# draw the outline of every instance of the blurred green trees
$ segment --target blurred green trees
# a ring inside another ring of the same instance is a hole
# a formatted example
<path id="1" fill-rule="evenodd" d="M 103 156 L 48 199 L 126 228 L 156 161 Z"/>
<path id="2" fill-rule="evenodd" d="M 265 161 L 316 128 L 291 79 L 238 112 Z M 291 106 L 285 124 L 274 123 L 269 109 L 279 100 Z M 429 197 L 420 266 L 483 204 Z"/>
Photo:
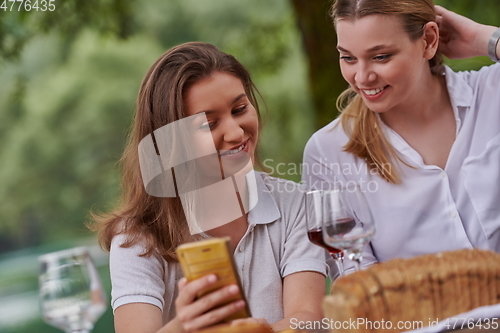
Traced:
<path id="1" fill-rule="evenodd" d="M 292 0 L 296 18 L 297 24 L 300 29 L 305 53 L 306 52 L 309 71 L 309 84 L 315 111 L 315 128 L 321 128 L 327 124 L 338 115 L 338 111 L 336 107 L 336 100 L 338 95 L 347 88 L 348 85 L 342 77 L 338 60 L 337 41 L 333 23 L 329 14 L 332 1 L 326 1 Z"/>
<path id="2" fill-rule="evenodd" d="M 265 100 L 268 112 L 264 112 L 265 126 L 261 138 L 261 158 L 276 176 L 299 180 L 302 151 L 306 141 L 313 131 L 336 116 L 334 105 L 337 95 L 346 85 L 340 75 L 335 47 L 335 34 L 326 12 L 331 0 L 236 0 L 149 0 L 57 0 L 55 12 L 0 12 L 0 161 L 0 251 L 33 245 L 53 240 L 89 235 L 84 225 L 90 209 L 98 211 L 109 210 L 117 200 L 119 189 L 119 171 L 116 163 L 121 154 L 133 113 L 136 94 L 142 77 L 151 63 L 170 47 L 182 42 L 198 40 L 214 43 L 223 50 L 233 54 L 249 68 Z M 498 0 L 435 0 L 440 4 L 483 23 L 498 25 Z M 448 62 L 455 69 L 477 68 L 492 62 L 485 58 Z"/>
<path id="3" fill-rule="evenodd" d="M 84 225 L 91 209 L 99 211 L 112 209 L 118 198 L 120 174 L 117 163 L 122 151 L 132 119 L 136 95 L 141 79 L 150 65 L 167 49 L 179 43 L 196 40 L 214 43 L 223 50 L 233 54 L 249 68 L 265 100 L 268 112 L 264 112 L 265 126 L 261 138 L 261 158 L 276 176 L 299 181 L 303 146 L 313 131 L 335 117 L 334 101 L 345 83 L 338 73 L 338 57 L 335 50 L 335 35 L 326 12 L 331 0 L 104 0 L 56 0 L 55 12 L 0 12 L 0 252 L 61 240 L 60 246 L 72 247 L 70 239 L 91 236 Z M 436 0 L 437 3 L 482 23 L 500 25 L 498 0 Z M 0 266 L 0 298 L 36 288 L 36 265 L 33 260 L 26 264 L 16 256 L 16 264 L 30 268 L 30 277 L 23 271 L 24 280 L 8 266 Z M 447 63 L 457 70 L 478 68 L 491 62 L 487 57 Z M 1 332 L 54 331 L 39 320 L 13 331 L 0 327 Z M 94 332 L 111 331 L 112 319 L 109 311 Z M 107 268 L 103 266 L 101 274 L 105 277 Z M 49 251 L 37 247 L 34 252 Z"/>
<path id="4" fill-rule="evenodd" d="M 111 209 L 118 199 L 120 175 L 117 162 L 122 152 L 132 118 L 137 91 L 142 78 L 149 66 L 167 49 L 179 43 L 197 40 L 209 42 L 234 55 L 249 68 L 265 100 L 262 108 L 266 122 L 262 140 L 262 156 L 270 167 L 281 161 L 300 163 L 304 143 L 313 130 L 312 111 L 307 90 L 307 72 L 293 13 L 288 1 L 243 0 L 236 2 L 228 0 L 187 0 L 151 1 L 110 0 L 106 1 L 90 1 L 56 2 L 56 11 L 41 13 L 0 13 L 0 26 L 3 32 L 0 36 L 0 54 L 4 60 L 0 65 L 0 159 L 3 163 L 0 172 L 0 251 L 35 245 L 46 242 L 90 235 L 83 223 L 88 220 L 90 210 L 101 211 Z M 299 179 L 298 173 L 289 177 Z M 116 13 L 110 8 L 121 8 Z M 15 56 L 24 42 L 24 48 Z"/>
<path id="5" fill-rule="evenodd" d="M 26 44 L 33 39 L 39 39 L 42 34 L 55 30 L 61 39 L 69 43 L 84 29 L 90 27 L 103 34 L 109 34 L 125 38 L 133 32 L 134 13 L 133 6 L 136 0 L 77 0 L 67 1 L 53 0 L 49 1 L 43 0 L 26 0 L 22 2 L 8 1 L 0 2 L 4 8 L 0 8 L 0 60 L 16 60 Z"/>

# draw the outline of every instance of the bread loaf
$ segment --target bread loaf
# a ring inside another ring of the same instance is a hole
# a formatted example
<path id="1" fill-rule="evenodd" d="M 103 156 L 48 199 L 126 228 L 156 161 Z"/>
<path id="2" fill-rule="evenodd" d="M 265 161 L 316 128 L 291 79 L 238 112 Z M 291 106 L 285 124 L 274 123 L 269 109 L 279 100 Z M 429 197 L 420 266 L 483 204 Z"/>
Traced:
<path id="1" fill-rule="evenodd" d="M 386 332 L 403 331 L 395 326 L 400 322 L 422 322 L 422 327 L 461 313 L 469 311 L 477 307 L 500 303 L 500 253 L 475 249 L 471 250 L 461 250 L 420 256 L 409 259 L 395 259 L 372 266 L 365 270 L 340 278 L 333 283 L 330 296 L 325 297 L 324 304 L 325 316 L 335 322 L 371 322 L 371 324 L 353 326 L 345 325 L 345 328 L 336 329 L 335 332 Z"/>

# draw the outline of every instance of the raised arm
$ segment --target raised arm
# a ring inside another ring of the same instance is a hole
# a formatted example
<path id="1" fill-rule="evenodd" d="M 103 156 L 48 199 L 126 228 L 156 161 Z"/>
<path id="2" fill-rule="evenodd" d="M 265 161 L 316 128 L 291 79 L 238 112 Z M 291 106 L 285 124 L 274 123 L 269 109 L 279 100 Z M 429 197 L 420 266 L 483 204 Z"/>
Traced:
<path id="1" fill-rule="evenodd" d="M 500 43 L 497 42 L 500 36 L 500 32 L 497 32 L 498 27 L 491 26 L 480 24 L 470 19 L 448 10 L 440 6 L 435 6 L 437 14 L 437 21 L 440 31 L 440 43 L 439 47 L 444 55 L 452 59 L 468 58 L 478 56 L 495 56 L 494 60 L 497 61 L 500 56 Z M 489 45 L 496 53 L 488 52 Z M 494 40 L 491 43 L 490 40 L 495 32 Z"/>

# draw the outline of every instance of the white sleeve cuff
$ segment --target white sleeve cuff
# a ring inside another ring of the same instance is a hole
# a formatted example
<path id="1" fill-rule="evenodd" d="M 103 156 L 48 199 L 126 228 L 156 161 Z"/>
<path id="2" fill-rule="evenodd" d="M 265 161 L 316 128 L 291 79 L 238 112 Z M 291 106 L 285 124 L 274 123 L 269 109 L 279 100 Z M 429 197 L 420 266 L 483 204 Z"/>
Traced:
<path id="1" fill-rule="evenodd" d="M 306 271 L 310 271 L 317 272 L 323 275 L 327 276 L 329 271 L 329 266 L 323 261 L 312 259 L 305 259 L 301 260 L 298 260 L 286 263 L 282 270 L 282 276 L 284 277 L 293 273 Z"/>
<path id="2" fill-rule="evenodd" d="M 116 309 L 120 306 L 127 304 L 136 303 L 142 303 L 151 304 L 157 306 L 163 313 L 163 302 L 158 299 L 154 297 L 142 295 L 128 295 L 117 298 L 112 304 L 113 312 L 114 313 Z"/>

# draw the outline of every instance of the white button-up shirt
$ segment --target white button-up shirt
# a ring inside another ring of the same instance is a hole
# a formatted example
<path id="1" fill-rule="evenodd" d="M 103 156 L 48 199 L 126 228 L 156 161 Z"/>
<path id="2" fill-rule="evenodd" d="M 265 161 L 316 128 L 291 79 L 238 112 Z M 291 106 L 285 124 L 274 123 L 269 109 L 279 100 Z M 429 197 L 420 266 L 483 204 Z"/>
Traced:
<path id="1" fill-rule="evenodd" d="M 342 150 L 348 139 L 337 119 L 314 134 L 308 142 L 304 152 L 303 178 L 310 188 L 327 189 L 338 183 L 356 182 L 366 190 L 368 202 L 374 214 L 377 230 L 370 245 L 365 248 L 364 263 L 386 260 L 397 257 L 409 257 L 429 253 L 466 248 L 488 249 L 500 252 L 500 63 L 476 71 L 455 73 L 447 67 L 445 75 L 457 126 L 456 138 L 444 170 L 434 165 L 425 165 L 421 156 L 397 133 L 381 122 L 386 136 L 403 160 L 416 168 L 411 168 L 398 161 L 397 166 L 403 182 L 399 185 L 391 184 L 369 170 L 365 161 Z"/>

